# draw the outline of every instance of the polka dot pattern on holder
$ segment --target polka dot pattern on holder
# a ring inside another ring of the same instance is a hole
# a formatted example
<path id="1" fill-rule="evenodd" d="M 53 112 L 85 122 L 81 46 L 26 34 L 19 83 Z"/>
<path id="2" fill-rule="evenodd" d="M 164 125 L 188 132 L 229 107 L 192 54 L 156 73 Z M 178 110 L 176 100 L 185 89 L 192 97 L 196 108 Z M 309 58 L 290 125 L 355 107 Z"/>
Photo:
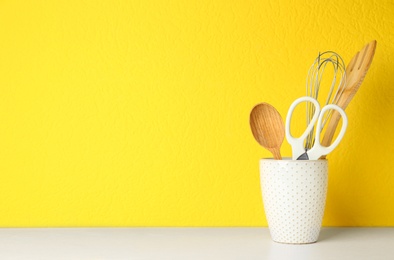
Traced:
<path id="1" fill-rule="evenodd" d="M 307 160 L 303 161 L 262 159 L 260 163 L 261 184 L 264 207 L 272 239 L 277 242 L 297 244 L 312 243 L 317 241 L 320 231 L 325 205 L 327 189 L 328 169 L 328 160 L 323 160 L 311 161 Z"/>

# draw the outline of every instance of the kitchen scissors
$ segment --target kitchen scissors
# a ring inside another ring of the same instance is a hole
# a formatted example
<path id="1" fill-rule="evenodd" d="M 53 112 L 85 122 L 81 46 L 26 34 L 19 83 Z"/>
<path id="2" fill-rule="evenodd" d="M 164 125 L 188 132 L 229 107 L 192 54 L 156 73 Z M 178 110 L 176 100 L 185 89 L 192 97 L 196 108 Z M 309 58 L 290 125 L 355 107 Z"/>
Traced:
<path id="1" fill-rule="evenodd" d="M 320 106 L 317 100 L 309 96 L 305 96 L 297 99 L 293 102 L 289 109 L 286 119 L 286 128 L 285 126 L 286 137 L 292 148 L 292 160 L 318 160 L 321 156 L 326 155 L 333 151 L 338 145 L 342 139 L 345 133 L 348 123 L 347 116 L 343 109 L 336 105 L 332 104 L 325 105 L 320 111 Z M 321 145 L 320 139 L 320 135 L 322 130 L 322 122 L 324 114 L 330 110 L 335 110 L 339 112 L 342 118 L 342 127 L 338 136 L 334 142 L 330 146 L 326 147 Z M 291 121 L 294 110 L 298 104 L 303 102 L 309 102 L 313 104 L 315 111 L 311 120 L 303 134 L 298 138 L 296 138 L 291 135 L 290 128 Z M 314 127 L 316 122 L 317 122 L 315 139 L 313 147 L 309 150 L 304 147 L 304 143 L 307 137 Z"/>

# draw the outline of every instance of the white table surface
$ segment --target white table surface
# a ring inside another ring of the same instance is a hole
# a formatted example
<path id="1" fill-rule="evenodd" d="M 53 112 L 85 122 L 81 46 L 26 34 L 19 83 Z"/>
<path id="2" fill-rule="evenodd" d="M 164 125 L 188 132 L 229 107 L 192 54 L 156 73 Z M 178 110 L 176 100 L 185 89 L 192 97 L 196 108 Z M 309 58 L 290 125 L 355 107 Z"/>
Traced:
<path id="1" fill-rule="evenodd" d="M 0 228 L 0 259 L 4 260 L 11 259 L 70 259 L 74 260 L 81 259 L 177 259 L 188 260 L 195 259 L 214 260 L 237 259 L 247 260 L 258 259 L 301 259 L 305 260 L 310 259 L 318 260 L 331 259 L 394 259 L 394 228 L 322 228 L 318 243 L 303 245 L 291 245 L 275 243 L 271 239 L 267 228 Z"/>

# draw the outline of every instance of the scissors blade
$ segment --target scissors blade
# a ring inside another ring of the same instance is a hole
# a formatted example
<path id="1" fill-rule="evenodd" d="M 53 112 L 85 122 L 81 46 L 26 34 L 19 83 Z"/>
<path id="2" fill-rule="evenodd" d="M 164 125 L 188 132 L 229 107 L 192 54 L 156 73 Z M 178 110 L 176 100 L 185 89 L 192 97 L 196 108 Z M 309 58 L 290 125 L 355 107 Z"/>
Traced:
<path id="1" fill-rule="evenodd" d="M 299 160 L 309 160 L 309 158 L 307 152 L 306 152 L 302 154 L 296 159 Z"/>

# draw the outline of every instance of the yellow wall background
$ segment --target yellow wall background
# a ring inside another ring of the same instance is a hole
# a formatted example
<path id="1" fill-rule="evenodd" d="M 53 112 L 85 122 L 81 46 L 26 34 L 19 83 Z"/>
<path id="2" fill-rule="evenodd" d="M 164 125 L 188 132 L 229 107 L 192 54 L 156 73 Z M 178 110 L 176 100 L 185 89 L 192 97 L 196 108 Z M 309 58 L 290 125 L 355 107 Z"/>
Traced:
<path id="1" fill-rule="evenodd" d="M 292 101 L 304 94 L 305 79 L 309 68 L 319 51 L 334 50 L 340 53 L 347 64 L 352 56 L 368 42 L 376 38 L 378 45 L 373 64 L 360 90 L 348 108 L 349 128 L 344 140 L 330 157 L 329 189 L 324 220 L 324 226 L 394 226 L 394 90 L 393 83 L 394 33 L 393 1 L 292 1 L 246 0 L 152 1 L 148 0 L 86 1 L 0 0 L 0 226 L 267 226 L 260 192 L 258 160 L 271 155 L 254 141 L 249 128 L 249 112 L 254 105 L 263 101 L 273 104 L 284 118 Z M 290 145 L 285 140 L 281 154 L 290 156 Z"/>

